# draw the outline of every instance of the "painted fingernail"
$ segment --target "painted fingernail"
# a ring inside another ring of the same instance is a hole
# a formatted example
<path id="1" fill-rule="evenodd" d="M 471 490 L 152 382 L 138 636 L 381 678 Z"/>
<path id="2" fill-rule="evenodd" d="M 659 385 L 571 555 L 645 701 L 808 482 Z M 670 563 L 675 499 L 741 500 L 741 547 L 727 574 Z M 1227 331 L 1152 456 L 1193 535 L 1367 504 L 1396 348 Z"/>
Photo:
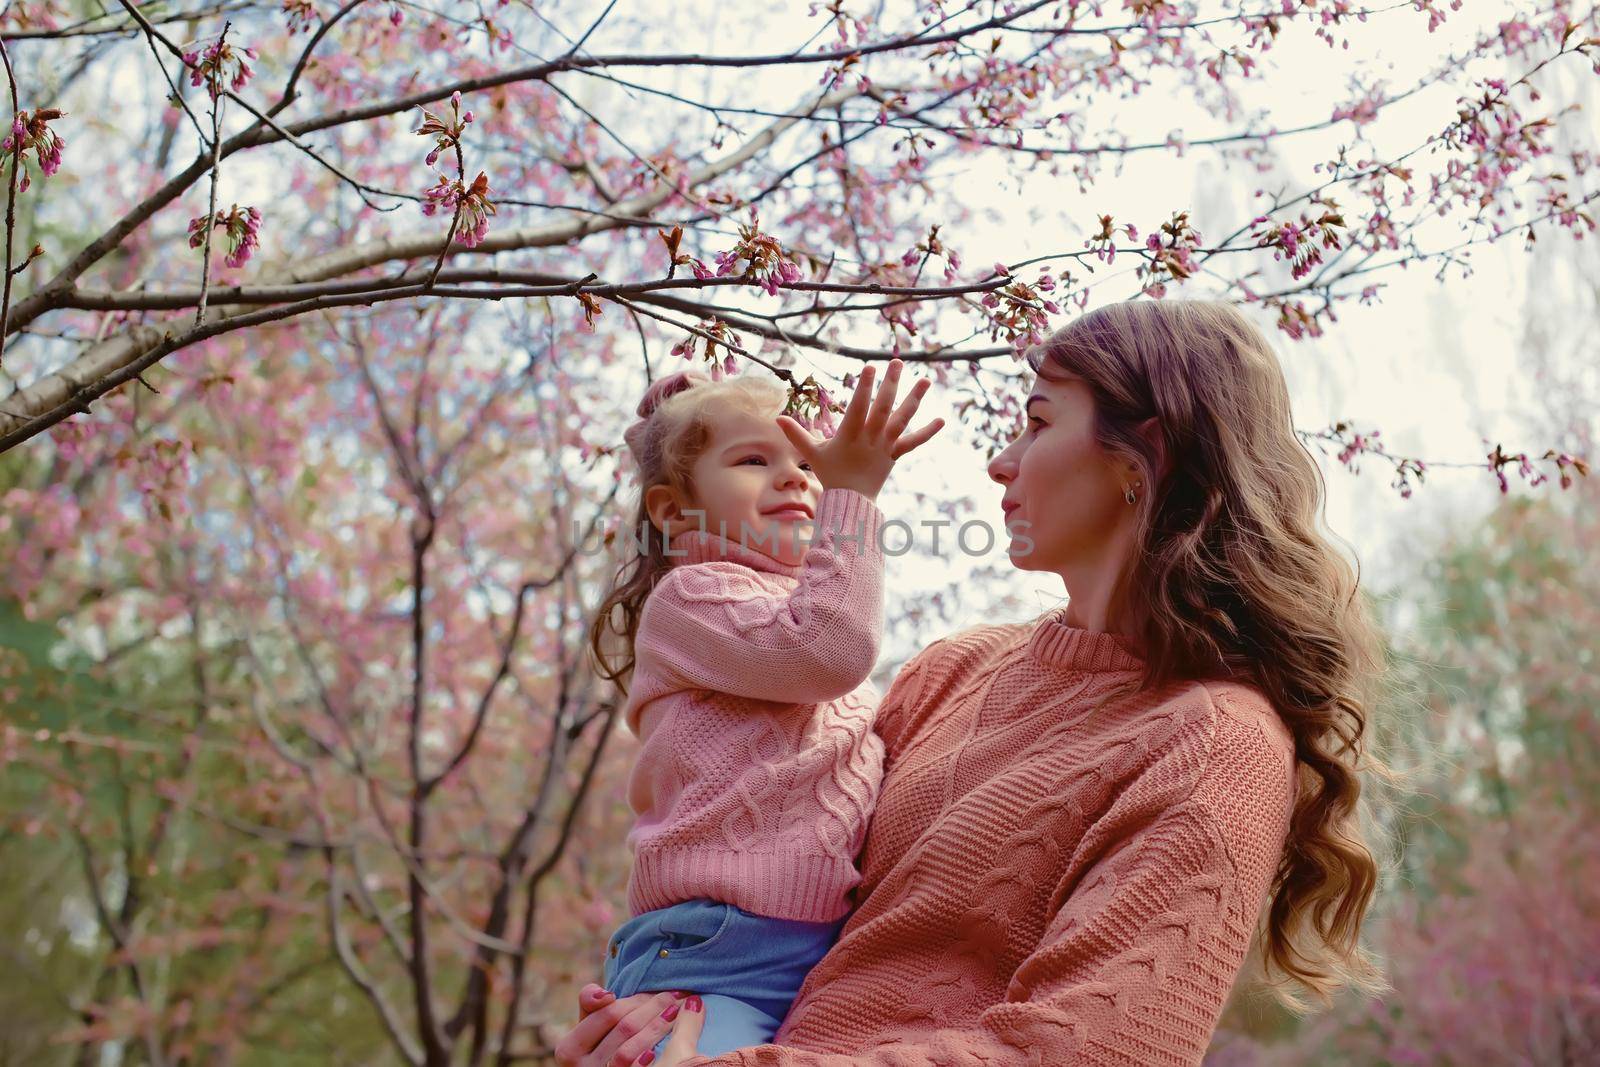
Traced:
<path id="1" fill-rule="evenodd" d="M 688 991 L 673 991 L 672 995 L 679 1000 L 683 1000 L 691 995 Z"/>
<path id="2" fill-rule="evenodd" d="M 680 1004 L 672 1004 L 661 1014 L 661 1018 L 665 1020 L 670 1021 L 676 1018 L 680 1011 Z"/>
<path id="3" fill-rule="evenodd" d="M 693 995 L 685 1002 L 685 1006 L 690 1012 L 699 1013 L 703 1011 L 703 1001 L 699 995 Z"/>
<path id="4" fill-rule="evenodd" d="M 644 1053 L 635 1061 L 640 1067 L 644 1067 L 652 1062 L 656 1057 L 654 1050 L 649 1050 Z"/>

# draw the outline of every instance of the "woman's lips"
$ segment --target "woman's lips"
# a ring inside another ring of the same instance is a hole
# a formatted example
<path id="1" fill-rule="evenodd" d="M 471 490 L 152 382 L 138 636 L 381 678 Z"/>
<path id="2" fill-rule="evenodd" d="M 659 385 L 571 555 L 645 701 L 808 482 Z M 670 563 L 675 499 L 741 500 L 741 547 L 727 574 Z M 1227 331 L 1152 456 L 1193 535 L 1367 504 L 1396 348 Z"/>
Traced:
<path id="1" fill-rule="evenodd" d="M 802 520 L 807 520 L 812 517 L 802 508 L 798 507 L 787 507 L 764 512 L 761 514 L 771 517 Z"/>

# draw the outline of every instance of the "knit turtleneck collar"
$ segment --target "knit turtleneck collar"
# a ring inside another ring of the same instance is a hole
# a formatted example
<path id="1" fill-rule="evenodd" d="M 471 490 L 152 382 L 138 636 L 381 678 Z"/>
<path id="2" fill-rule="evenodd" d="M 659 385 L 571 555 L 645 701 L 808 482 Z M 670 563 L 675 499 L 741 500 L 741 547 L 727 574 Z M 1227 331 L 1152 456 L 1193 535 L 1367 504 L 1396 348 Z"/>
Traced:
<path id="1" fill-rule="evenodd" d="M 676 534 L 670 541 L 668 560 L 671 566 L 714 561 L 729 561 L 739 563 L 758 571 L 798 579 L 803 570 L 801 565 L 787 565 L 754 547 L 740 543 L 737 538 L 730 538 L 709 530 L 693 529 Z"/>
<path id="2" fill-rule="evenodd" d="M 1086 672 L 1128 671 L 1142 669 L 1144 662 L 1132 640 L 1121 635 L 1088 630 L 1066 623 L 1067 607 L 1052 609 L 1039 619 L 1027 642 L 1028 655 L 1048 665 Z"/>

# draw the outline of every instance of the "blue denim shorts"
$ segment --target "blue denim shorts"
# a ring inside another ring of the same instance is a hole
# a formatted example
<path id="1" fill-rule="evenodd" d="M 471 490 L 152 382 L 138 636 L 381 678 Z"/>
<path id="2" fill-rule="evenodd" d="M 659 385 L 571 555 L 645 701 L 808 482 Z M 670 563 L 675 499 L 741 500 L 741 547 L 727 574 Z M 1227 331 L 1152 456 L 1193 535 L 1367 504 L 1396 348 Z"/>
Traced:
<path id="1" fill-rule="evenodd" d="M 700 1055 L 715 1056 L 736 1049 L 769 1042 L 784 1019 L 808 972 L 834 944 L 845 920 L 826 923 L 796 921 L 756 915 L 731 904 L 705 899 L 695 899 L 632 917 L 613 934 L 607 946 L 603 985 L 620 999 L 641 992 L 679 990 L 699 994 L 706 1003 L 706 1021 L 696 1049 Z M 655 1047 L 659 1056 L 665 1038 Z"/>

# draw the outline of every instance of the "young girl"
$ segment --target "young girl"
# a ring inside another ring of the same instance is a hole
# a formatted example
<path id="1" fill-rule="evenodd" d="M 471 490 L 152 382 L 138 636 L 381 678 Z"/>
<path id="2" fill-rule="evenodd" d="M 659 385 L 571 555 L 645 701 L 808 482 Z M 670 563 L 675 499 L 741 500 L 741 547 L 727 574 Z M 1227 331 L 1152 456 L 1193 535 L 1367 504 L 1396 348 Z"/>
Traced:
<path id="1" fill-rule="evenodd" d="M 868 366 L 834 436 L 821 441 L 781 412 L 786 392 L 775 382 L 746 375 L 714 382 L 691 370 L 660 379 L 647 390 L 625 439 L 638 465 L 640 496 L 631 539 L 641 550 L 620 572 L 592 627 L 591 645 L 603 673 L 627 691 L 624 719 L 643 744 L 627 788 L 636 821 L 627 838 L 635 860 L 627 892 L 632 916 L 607 945 L 603 986 L 618 998 L 644 991 L 687 990 L 689 1010 L 707 1010 L 698 1050 L 711 1055 L 771 1040 L 808 972 L 834 942 L 860 878 L 854 865 L 881 782 L 883 745 L 871 729 L 879 695 L 869 681 L 882 630 L 881 514 L 873 501 L 897 459 L 934 436 L 943 420 L 904 434 L 928 382 L 918 381 L 898 410 L 892 407 L 901 364 L 895 360 L 876 399 Z M 603 647 L 611 633 L 625 646 L 615 659 Z"/>

